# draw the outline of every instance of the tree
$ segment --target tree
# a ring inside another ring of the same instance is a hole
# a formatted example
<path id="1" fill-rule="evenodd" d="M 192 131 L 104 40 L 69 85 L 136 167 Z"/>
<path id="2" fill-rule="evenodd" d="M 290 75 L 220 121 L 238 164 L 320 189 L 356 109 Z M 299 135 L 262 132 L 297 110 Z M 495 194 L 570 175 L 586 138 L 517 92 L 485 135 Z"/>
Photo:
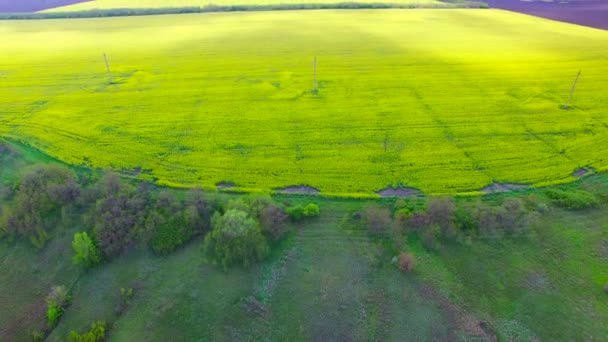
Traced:
<path id="1" fill-rule="evenodd" d="M 223 215 L 217 213 L 213 216 L 212 221 L 213 230 L 206 236 L 203 246 L 203 252 L 206 260 L 225 269 L 235 264 L 239 264 L 246 267 L 265 258 L 269 252 L 268 244 L 255 220 L 249 217 L 246 212 L 235 209 L 230 209 Z"/>
<path id="2" fill-rule="evenodd" d="M 386 234 L 390 228 L 392 223 L 390 211 L 387 209 L 373 206 L 369 206 L 364 209 L 363 215 L 364 221 L 367 226 L 369 231 L 372 235 L 379 236 Z"/>
<path id="3" fill-rule="evenodd" d="M 288 218 L 288 216 L 282 208 L 277 206 L 272 203 L 261 210 L 260 219 L 261 226 L 263 233 L 273 240 L 276 241 L 282 238 L 288 229 L 286 222 Z"/>
<path id="4" fill-rule="evenodd" d="M 6 217 L 5 224 L 7 233 L 27 237 L 35 247 L 42 248 L 48 239 L 50 229 L 57 224 L 54 213 L 58 212 L 61 207 L 73 203 L 79 194 L 79 190 L 69 171 L 56 166 L 39 167 L 28 173 L 20 180 L 15 196 L 15 206 Z"/>
<path id="5" fill-rule="evenodd" d="M 452 197 L 438 197 L 430 200 L 427 210 L 427 212 L 432 224 L 437 224 L 440 228 L 442 236 L 449 238 L 456 236 L 455 221 L 456 206 Z"/>
<path id="6" fill-rule="evenodd" d="M 78 232 L 74 234 L 74 239 L 72 243 L 72 246 L 75 252 L 73 259 L 74 264 L 79 265 L 86 269 L 91 267 L 99 263 L 100 259 L 97 247 L 93 241 L 86 232 L 78 233 Z"/>

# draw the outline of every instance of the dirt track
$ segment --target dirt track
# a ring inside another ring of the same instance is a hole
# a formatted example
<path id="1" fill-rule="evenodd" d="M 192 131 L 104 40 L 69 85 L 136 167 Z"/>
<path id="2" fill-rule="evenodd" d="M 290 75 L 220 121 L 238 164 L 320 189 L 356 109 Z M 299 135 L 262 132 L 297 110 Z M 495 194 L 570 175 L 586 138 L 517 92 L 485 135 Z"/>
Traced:
<path id="1" fill-rule="evenodd" d="M 551 1 L 529 0 L 525 1 L 517 0 L 486 0 L 490 8 L 496 8 L 509 10 L 551 19 L 603 29 L 608 29 L 608 0 L 555 0 Z"/>
<path id="2" fill-rule="evenodd" d="M 33 12 L 56 7 L 68 5 L 83 2 L 91 0 L 0 0 L 0 13 L 8 13 L 29 12 Z"/>

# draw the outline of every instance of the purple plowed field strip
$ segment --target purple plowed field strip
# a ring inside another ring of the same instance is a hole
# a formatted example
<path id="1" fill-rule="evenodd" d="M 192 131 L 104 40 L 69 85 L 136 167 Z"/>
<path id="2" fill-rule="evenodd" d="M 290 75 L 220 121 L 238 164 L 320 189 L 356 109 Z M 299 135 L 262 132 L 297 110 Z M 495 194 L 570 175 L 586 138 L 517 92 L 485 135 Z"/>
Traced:
<path id="1" fill-rule="evenodd" d="M 491 8 L 496 8 L 509 10 L 555 20 L 604 29 L 608 29 L 608 0 L 573 0 L 567 1 L 563 0 L 545 1 L 534 0 L 530 1 L 512 0 L 485 0 Z"/>
<path id="2" fill-rule="evenodd" d="M 30 12 L 34 12 L 46 9 L 51 8 L 69 5 L 82 2 L 91 1 L 89 0 L 0 0 L 0 13 L 7 13 Z"/>

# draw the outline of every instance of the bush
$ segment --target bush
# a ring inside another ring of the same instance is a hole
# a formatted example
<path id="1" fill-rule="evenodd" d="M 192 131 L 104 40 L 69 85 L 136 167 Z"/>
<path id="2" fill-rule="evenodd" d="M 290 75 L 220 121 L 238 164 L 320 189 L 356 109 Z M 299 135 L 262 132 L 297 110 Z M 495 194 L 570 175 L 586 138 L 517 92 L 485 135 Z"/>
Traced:
<path id="1" fill-rule="evenodd" d="M 5 229 L 8 234 L 27 237 L 36 248 L 43 248 L 49 238 L 49 232 L 51 228 L 57 225 L 56 218 L 60 212 L 61 207 L 74 203 L 79 194 L 79 189 L 69 172 L 62 168 L 54 166 L 39 167 L 28 173 L 21 179 L 15 194 L 15 206 L 5 215 Z"/>
<path id="2" fill-rule="evenodd" d="M 294 206 L 287 209 L 287 213 L 290 218 L 294 221 L 299 221 L 306 218 L 316 217 L 320 215 L 320 210 L 318 206 L 314 203 L 310 203 L 305 206 L 299 205 Z"/>
<path id="3" fill-rule="evenodd" d="M 73 243 L 72 241 L 72 246 L 76 254 L 73 257 L 73 263 L 81 266 L 84 268 L 90 268 L 99 263 L 100 259 L 97 247 L 96 246 L 93 241 L 86 232 L 80 233 L 75 233 Z"/>
<path id="4" fill-rule="evenodd" d="M 388 232 L 391 227 L 392 222 L 391 218 L 391 214 L 389 210 L 385 208 L 371 206 L 365 208 L 363 212 L 363 218 L 366 225 L 370 233 L 375 236 L 379 236 L 384 235 Z"/>
<path id="5" fill-rule="evenodd" d="M 150 235 L 150 239 L 149 243 L 154 252 L 161 255 L 171 253 L 180 246 L 190 240 L 194 234 L 193 230 L 193 226 L 188 225 L 186 221 L 182 203 L 179 202 L 171 193 L 164 191 L 159 196 L 154 207 L 149 214 L 146 220 L 145 226 Z M 198 216 L 198 213 L 191 213 Z"/>
<path id="6" fill-rule="evenodd" d="M 569 190 L 569 191 L 558 189 L 551 189 L 544 192 L 556 205 L 569 209 L 575 209 L 573 210 L 595 207 L 600 203 L 593 194 L 582 190 Z"/>
<path id="7" fill-rule="evenodd" d="M 439 241 L 439 237 L 441 233 L 441 228 L 436 224 L 432 224 L 424 228 L 420 235 L 424 246 L 430 250 L 438 250 L 441 248 L 441 244 Z"/>
<path id="8" fill-rule="evenodd" d="M 92 324 L 90 330 L 82 335 L 77 332 L 72 330 L 69 335 L 69 342 L 94 342 L 103 341 L 105 337 L 106 331 L 106 325 L 105 321 L 97 321 Z"/>
<path id="9" fill-rule="evenodd" d="M 403 253 L 403 252 L 399 254 L 398 261 L 398 267 L 402 272 L 407 273 L 411 272 L 414 270 L 415 266 L 415 258 L 413 254 L 411 253 Z"/>
<path id="10" fill-rule="evenodd" d="M 215 214 L 212 219 L 213 230 L 206 236 L 203 246 L 203 250 L 206 260 L 225 269 L 232 265 L 237 264 L 247 267 L 256 262 L 264 259 L 269 254 L 269 248 L 266 240 L 262 234 L 258 224 L 244 212 L 236 209 L 230 209 L 223 215 Z"/>
<path id="11" fill-rule="evenodd" d="M 65 286 L 54 286 L 49 294 L 46 299 L 47 307 L 47 317 L 48 325 L 52 327 L 56 325 L 59 319 L 63 314 L 65 309 L 69 303 L 69 297 Z"/>
<path id="12" fill-rule="evenodd" d="M 260 223 L 262 228 L 262 232 L 272 240 L 276 241 L 281 239 L 286 233 L 288 229 L 286 222 L 288 218 L 288 216 L 283 209 L 275 205 L 272 204 L 262 209 L 260 216 Z"/>
<path id="13" fill-rule="evenodd" d="M 143 185 L 136 190 L 121 183 L 117 176 L 110 174 L 104 177 L 97 185 L 101 197 L 97 202 L 93 212 L 94 223 L 93 234 L 96 243 L 103 258 L 110 259 L 119 255 L 123 252 L 134 242 L 136 237 L 142 239 L 148 209 L 151 204 L 151 191 Z"/>
<path id="14" fill-rule="evenodd" d="M 294 221 L 299 221 L 303 219 L 304 217 L 304 207 L 300 205 L 296 205 L 296 206 L 287 208 L 287 212 L 288 216 Z"/>
<path id="15" fill-rule="evenodd" d="M 453 198 L 449 197 L 439 197 L 437 198 L 432 198 L 429 203 L 427 210 L 427 213 L 430 219 L 431 223 L 439 226 L 443 237 L 447 238 L 451 238 L 456 235 L 455 224 L 455 217 L 456 207 Z"/>
<path id="16" fill-rule="evenodd" d="M 318 205 L 314 203 L 309 203 L 304 207 L 303 214 L 306 217 L 316 217 L 320 215 L 320 209 Z"/>

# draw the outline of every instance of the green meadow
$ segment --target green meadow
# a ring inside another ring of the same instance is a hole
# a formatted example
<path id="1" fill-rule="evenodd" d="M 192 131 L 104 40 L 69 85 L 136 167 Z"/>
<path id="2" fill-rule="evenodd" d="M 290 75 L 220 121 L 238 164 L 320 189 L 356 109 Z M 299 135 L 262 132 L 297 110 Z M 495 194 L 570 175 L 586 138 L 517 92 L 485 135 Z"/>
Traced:
<path id="1" fill-rule="evenodd" d="M 607 77 L 608 32 L 494 10 L 420 10 L 302 11 L 210 14 L 85 20 L 1 21 L 0 28 L 4 52 L 0 57 L 0 135 L 23 142 L 65 162 L 97 168 L 110 168 L 173 187 L 198 185 L 214 190 L 218 182 L 234 182 L 236 190 L 263 191 L 294 185 L 309 185 L 328 195 L 370 196 L 384 187 L 409 186 L 430 194 L 473 193 L 496 181 L 541 186 L 572 181 L 575 169 L 588 166 L 602 172 L 608 165 Z M 577 71 L 583 70 L 569 110 L 562 109 Z M 316 88 L 313 82 L 313 59 L 317 57 Z M 103 54 L 109 58 L 111 77 L 106 73 Z"/>

